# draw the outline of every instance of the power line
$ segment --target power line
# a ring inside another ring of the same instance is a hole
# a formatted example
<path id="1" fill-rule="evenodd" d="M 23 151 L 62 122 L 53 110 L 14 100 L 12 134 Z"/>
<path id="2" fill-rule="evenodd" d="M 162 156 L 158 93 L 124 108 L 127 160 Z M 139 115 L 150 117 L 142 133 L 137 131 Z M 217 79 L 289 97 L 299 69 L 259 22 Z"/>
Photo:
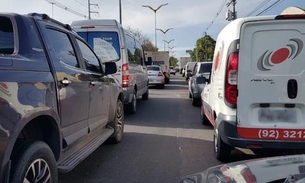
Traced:
<path id="1" fill-rule="evenodd" d="M 87 6 L 79 1 L 77 0 L 73 0 L 78 3 L 86 8 L 87 8 Z"/>
<path id="2" fill-rule="evenodd" d="M 278 0 L 272 4 L 268 7 L 264 9 L 264 10 L 257 14 L 256 16 L 258 16 L 266 12 L 275 7 L 281 3 L 285 1 L 286 0 Z"/>
<path id="3" fill-rule="evenodd" d="M 219 15 L 223 9 L 226 4 L 226 0 L 223 0 L 223 1 L 220 6 L 216 14 L 209 25 L 208 26 L 203 33 L 204 35 L 206 31 L 207 32 L 214 22 L 215 20 Z"/>
<path id="4" fill-rule="evenodd" d="M 253 15 L 253 14 L 264 6 L 272 0 L 265 0 L 262 2 L 255 8 L 249 13 L 245 16 L 249 16 Z"/>
<path id="5" fill-rule="evenodd" d="M 80 13 L 62 4 L 54 0 L 44 0 L 46 1 L 53 5 L 54 5 L 60 8 L 70 12 L 74 14 L 82 17 L 87 18 L 87 16 Z"/>

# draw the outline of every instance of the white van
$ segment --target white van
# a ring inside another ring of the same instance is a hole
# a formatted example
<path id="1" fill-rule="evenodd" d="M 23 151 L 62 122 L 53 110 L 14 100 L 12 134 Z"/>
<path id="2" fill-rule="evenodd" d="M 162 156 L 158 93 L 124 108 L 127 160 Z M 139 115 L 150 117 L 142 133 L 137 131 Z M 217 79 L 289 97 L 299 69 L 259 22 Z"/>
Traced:
<path id="1" fill-rule="evenodd" d="M 197 62 L 187 62 L 186 66 L 185 67 L 185 74 L 186 80 L 188 80 L 192 73 L 195 65 Z"/>
<path id="2" fill-rule="evenodd" d="M 201 118 L 203 123 L 212 123 L 214 127 L 214 146 L 216 158 L 220 160 L 224 160 L 228 158 L 232 148 L 237 147 L 248 148 L 256 152 L 267 149 L 305 149 L 305 51 L 304 47 L 305 33 L 305 15 L 281 15 L 279 16 L 272 16 L 241 18 L 230 23 L 222 30 L 218 36 L 215 48 L 212 70 L 209 83 L 204 89 L 202 96 Z"/>
<path id="3" fill-rule="evenodd" d="M 148 77 L 144 54 L 140 41 L 132 34 L 123 28 L 116 20 L 104 19 L 100 19 L 98 20 L 80 20 L 72 22 L 71 27 L 82 37 L 86 40 L 103 62 L 115 61 L 118 67 L 118 71 L 115 76 L 122 86 L 124 94 L 124 103 L 128 112 L 132 114 L 136 113 L 137 107 L 137 98 L 142 97 L 143 100 L 147 100 L 149 95 L 148 82 Z"/>

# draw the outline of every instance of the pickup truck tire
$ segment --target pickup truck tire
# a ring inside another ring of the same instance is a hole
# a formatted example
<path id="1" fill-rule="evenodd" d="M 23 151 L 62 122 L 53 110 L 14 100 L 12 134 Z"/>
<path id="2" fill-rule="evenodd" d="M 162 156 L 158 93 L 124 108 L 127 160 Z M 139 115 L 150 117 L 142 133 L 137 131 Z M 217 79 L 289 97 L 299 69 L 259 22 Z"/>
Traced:
<path id="1" fill-rule="evenodd" d="M 114 134 L 109 138 L 109 142 L 114 144 L 119 143 L 122 141 L 123 134 L 124 128 L 124 110 L 122 101 L 118 100 L 117 103 L 115 117 L 114 121 L 111 124 L 110 122 L 110 126 L 114 129 Z"/>
<path id="2" fill-rule="evenodd" d="M 53 154 L 52 151 L 47 144 L 41 141 L 29 141 L 20 146 L 14 154 L 12 161 L 11 173 L 10 178 L 10 183 L 31 182 L 40 182 L 57 183 L 58 181 L 57 163 Z"/>
<path id="3" fill-rule="evenodd" d="M 131 102 L 127 105 L 127 110 L 129 114 L 135 114 L 137 110 L 137 99 L 136 94 L 134 91 Z"/>
<path id="4" fill-rule="evenodd" d="M 149 96 L 149 89 L 147 89 L 147 90 L 142 96 L 142 100 L 148 100 Z"/>
<path id="5" fill-rule="evenodd" d="M 219 134 L 217 132 L 216 134 L 214 129 L 214 150 L 214 151 L 216 159 L 221 160 L 219 161 L 224 161 L 228 160 L 229 157 L 231 153 L 231 147 L 222 141 L 222 140 Z"/>

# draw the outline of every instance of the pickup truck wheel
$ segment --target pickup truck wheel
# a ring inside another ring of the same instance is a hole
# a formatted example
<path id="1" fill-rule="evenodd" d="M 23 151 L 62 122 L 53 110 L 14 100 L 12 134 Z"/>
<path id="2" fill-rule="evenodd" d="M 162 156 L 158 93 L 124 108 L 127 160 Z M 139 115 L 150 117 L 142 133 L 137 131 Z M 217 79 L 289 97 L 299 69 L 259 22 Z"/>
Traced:
<path id="1" fill-rule="evenodd" d="M 10 178 L 10 182 L 13 183 L 28 182 L 35 183 L 33 182 L 57 183 L 58 181 L 57 163 L 53 154 L 52 151 L 47 144 L 41 141 L 31 142 L 27 142 L 22 145 L 14 154 L 12 160 L 12 164 Z"/>
<path id="2" fill-rule="evenodd" d="M 149 89 L 147 87 L 147 91 L 142 95 L 142 99 L 144 100 L 148 100 L 149 96 Z"/>
<path id="3" fill-rule="evenodd" d="M 113 128 L 114 128 L 114 134 L 110 137 L 109 141 L 114 144 L 117 143 L 121 142 L 123 136 L 124 126 L 124 110 L 122 101 L 118 100 L 117 103 L 115 117 L 114 122 L 109 125 Z"/>
<path id="4" fill-rule="evenodd" d="M 127 105 L 127 109 L 130 114 L 135 114 L 137 109 L 137 102 L 136 93 L 134 93 L 132 97 L 132 101 Z"/>
<path id="5" fill-rule="evenodd" d="M 208 119 L 204 113 L 203 112 L 203 106 L 202 106 L 200 111 L 200 115 L 201 123 L 204 125 L 209 125 L 210 123 Z"/>
<path id="6" fill-rule="evenodd" d="M 215 155 L 216 159 L 221 160 L 219 161 L 224 161 L 228 160 L 229 157 L 231 152 L 231 147 L 222 141 L 222 140 L 219 134 L 217 133 L 219 132 L 215 132 L 217 130 L 214 130 L 214 150 Z"/>

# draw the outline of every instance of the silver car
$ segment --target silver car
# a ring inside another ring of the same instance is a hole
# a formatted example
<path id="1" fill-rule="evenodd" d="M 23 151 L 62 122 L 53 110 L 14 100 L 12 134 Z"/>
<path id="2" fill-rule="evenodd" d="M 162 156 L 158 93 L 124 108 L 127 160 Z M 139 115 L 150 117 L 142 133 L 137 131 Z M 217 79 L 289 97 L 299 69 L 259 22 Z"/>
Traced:
<path id="1" fill-rule="evenodd" d="M 212 66 L 212 62 L 197 62 L 194 67 L 193 72 L 192 70 L 191 76 L 189 80 L 189 98 L 193 99 L 192 100 L 192 105 L 195 106 L 200 106 L 201 104 L 201 93 L 204 87 L 205 87 L 205 83 L 208 81 L 210 74 Z"/>
<path id="2" fill-rule="evenodd" d="M 149 86 L 157 86 L 162 89 L 164 88 L 165 82 L 165 77 L 162 70 L 160 66 L 156 65 L 150 65 L 152 66 L 147 66 L 149 82 Z"/>

